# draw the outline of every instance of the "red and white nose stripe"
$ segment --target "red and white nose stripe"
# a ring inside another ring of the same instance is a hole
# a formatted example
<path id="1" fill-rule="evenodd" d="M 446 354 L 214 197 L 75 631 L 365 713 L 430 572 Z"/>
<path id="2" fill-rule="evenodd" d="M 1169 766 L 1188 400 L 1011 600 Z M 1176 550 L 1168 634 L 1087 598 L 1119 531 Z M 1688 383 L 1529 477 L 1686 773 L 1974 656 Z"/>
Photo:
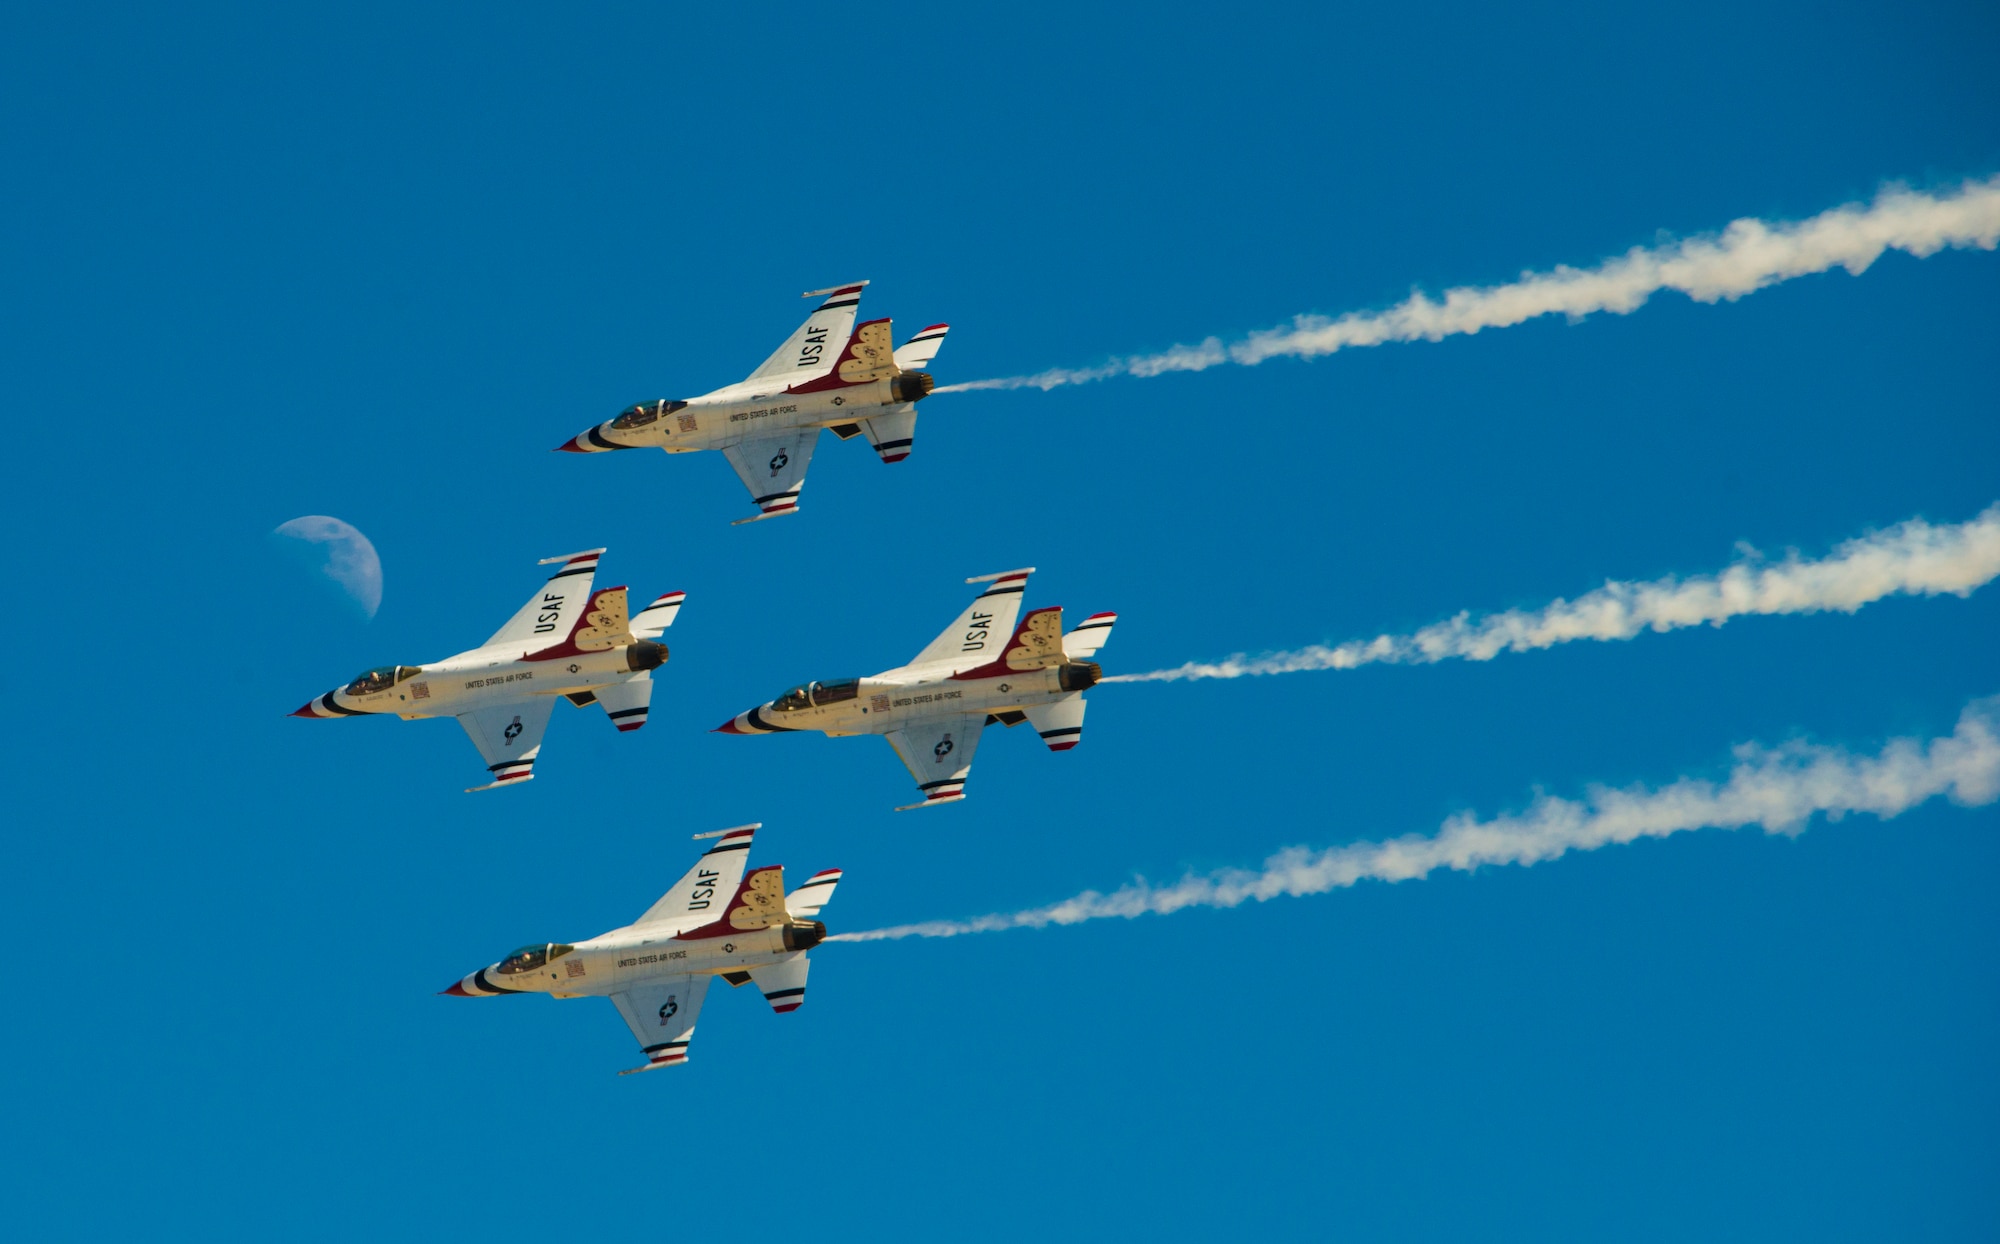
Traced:
<path id="1" fill-rule="evenodd" d="M 716 728 L 712 732 L 744 735 L 777 732 L 786 729 L 772 723 L 764 714 L 765 705 L 740 713 L 729 721 Z"/>
<path id="2" fill-rule="evenodd" d="M 492 982 L 486 969 L 481 969 L 439 992 L 440 996 L 475 997 L 488 997 L 520 992 L 520 991 L 503 987 Z"/>
<path id="3" fill-rule="evenodd" d="M 606 438 L 602 433 L 602 424 L 575 436 L 556 448 L 554 452 L 593 453 L 627 449 L 635 447 L 616 443 Z"/>
<path id="4" fill-rule="evenodd" d="M 336 703 L 336 691 L 330 691 L 289 714 L 289 716 L 313 719 L 324 719 L 357 715 L 366 715 L 360 710 L 350 710 Z"/>

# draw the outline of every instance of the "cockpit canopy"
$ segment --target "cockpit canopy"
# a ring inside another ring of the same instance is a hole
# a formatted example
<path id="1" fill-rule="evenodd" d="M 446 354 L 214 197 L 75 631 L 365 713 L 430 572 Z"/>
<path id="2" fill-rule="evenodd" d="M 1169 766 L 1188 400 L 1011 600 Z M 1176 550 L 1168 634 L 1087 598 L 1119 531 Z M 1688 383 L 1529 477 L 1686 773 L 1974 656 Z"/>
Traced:
<path id="1" fill-rule="evenodd" d="M 617 430 L 629 430 L 646 426 L 654 422 L 663 415 L 678 411 L 688 406 L 687 401 L 662 399 L 654 402 L 633 405 L 622 412 L 612 421 L 612 427 Z"/>
<path id="2" fill-rule="evenodd" d="M 502 974 L 516 974 L 537 969 L 575 949 L 573 945 L 550 943 L 524 946 L 513 952 L 498 964 L 497 971 Z"/>
<path id="3" fill-rule="evenodd" d="M 385 666 L 368 670 L 354 678 L 344 689 L 345 693 L 351 696 L 371 695 L 385 690 L 422 672 L 421 667 L 395 666 Z"/>
<path id="4" fill-rule="evenodd" d="M 818 707 L 853 699 L 859 695 L 860 678 L 823 682 L 813 682 L 793 688 L 773 702 L 772 706 L 775 711 L 793 711 L 810 707 Z"/>

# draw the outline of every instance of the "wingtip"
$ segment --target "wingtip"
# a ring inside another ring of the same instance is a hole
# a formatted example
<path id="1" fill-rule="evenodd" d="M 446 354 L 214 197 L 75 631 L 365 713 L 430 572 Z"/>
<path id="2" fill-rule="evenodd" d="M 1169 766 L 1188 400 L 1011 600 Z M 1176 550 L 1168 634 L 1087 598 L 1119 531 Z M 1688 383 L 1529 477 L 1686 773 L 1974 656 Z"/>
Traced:
<path id="1" fill-rule="evenodd" d="M 747 517 L 732 521 L 731 525 L 743 525 L 797 513 L 799 507 L 795 504 L 767 509 L 756 515 Z"/>
<path id="2" fill-rule="evenodd" d="M 919 803 L 901 806 L 893 809 L 898 812 L 937 807 L 952 803 L 964 801 L 966 797 L 962 792 L 928 799 Z"/>

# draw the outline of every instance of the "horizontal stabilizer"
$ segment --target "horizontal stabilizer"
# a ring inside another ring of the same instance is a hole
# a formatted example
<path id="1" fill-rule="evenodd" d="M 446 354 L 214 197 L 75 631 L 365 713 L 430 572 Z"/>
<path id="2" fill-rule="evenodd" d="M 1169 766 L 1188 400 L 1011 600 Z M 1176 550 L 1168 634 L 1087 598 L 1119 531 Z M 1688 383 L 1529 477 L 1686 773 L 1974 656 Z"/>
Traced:
<path id="1" fill-rule="evenodd" d="M 949 329 L 947 324 L 935 324 L 924 328 L 903 345 L 894 351 L 893 358 L 897 366 L 903 370 L 918 370 L 925 366 L 936 356 Z"/>
<path id="2" fill-rule="evenodd" d="M 1065 654 L 1072 659 L 1083 659 L 1091 657 L 1108 641 L 1113 626 L 1117 620 L 1117 614 L 1112 612 L 1101 612 L 1092 615 L 1074 629 L 1063 636 L 1062 645 Z"/>
<path id="3" fill-rule="evenodd" d="M 843 874 L 841 869 L 827 869 L 816 874 L 786 896 L 785 903 L 787 909 L 794 917 L 809 917 L 816 915 L 830 899 Z"/>
<path id="4" fill-rule="evenodd" d="M 641 728 L 647 721 L 651 696 L 654 685 L 649 671 L 642 671 L 626 681 L 599 688 L 595 700 L 602 705 L 609 718 L 620 732 L 631 732 Z"/>
<path id="5" fill-rule="evenodd" d="M 635 637 L 645 639 L 655 639 L 675 621 L 686 596 L 685 591 L 672 591 L 659 596 L 631 619 L 630 630 Z"/>
<path id="6" fill-rule="evenodd" d="M 860 426 L 884 463 L 895 463 L 906 459 L 912 450 L 917 412 L 914 403 L 906 403 L 864 421 Z"/>
<path id="7" fill-rule="evenodd" d="M 1051 751 L 1066 751 L 1076 746 L 1080 739 L 1087 702 L 1080 693 L 1075 693 L 1049 704 L 1038 705 L 1025 710 L 1028 720 L 1038 732 Z"/>
<path id="8" fill-rule="evenodd" d="M 750 969 L 749 974 L 776 1013 L 786 1013 L 797 1010 L 803 1004 L 810 964 L 806 953 L 800 953 L 793 957 L 770 965 Z"/>

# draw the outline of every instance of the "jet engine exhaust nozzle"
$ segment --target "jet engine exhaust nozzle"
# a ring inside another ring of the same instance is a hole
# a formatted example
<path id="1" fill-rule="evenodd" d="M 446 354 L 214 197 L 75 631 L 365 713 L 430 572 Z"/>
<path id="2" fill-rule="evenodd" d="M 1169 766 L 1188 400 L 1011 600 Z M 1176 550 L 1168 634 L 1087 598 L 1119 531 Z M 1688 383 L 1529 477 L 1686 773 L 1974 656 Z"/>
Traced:
<path id="1" fill-rule="evenodd" d="M 658 668 L 668 660 L 669 651 L 666 646 L 650 640 L 641 639 L 628 646 L 626 659 L 629 670 L 636 672 L 648 671 Z"/>
<path id="2" fill-rule="evenodd" d="M 897 402 L 919 402 L 929 395 L 934 387 L 934 379 L 929 373 L 921 371 L 903 371 L 890 381 L 892 399 Z"/>
<path id="3" fill-rule="evenodd" d="M 794 921 L 782 926 L 782 940 L 786 951 L 804 951 L 818 945 L 826 937 L 826 927 L 821 921 Z"/>
<path id="4" fill-rule="evenodd" d="M 1102 668 L 1098 663 L 1087 661 L 1070 661 L 1059 667 L 1059 685 L 1064 692 L 1081 692 L 1097 684 L 1102 676 Z"/>

